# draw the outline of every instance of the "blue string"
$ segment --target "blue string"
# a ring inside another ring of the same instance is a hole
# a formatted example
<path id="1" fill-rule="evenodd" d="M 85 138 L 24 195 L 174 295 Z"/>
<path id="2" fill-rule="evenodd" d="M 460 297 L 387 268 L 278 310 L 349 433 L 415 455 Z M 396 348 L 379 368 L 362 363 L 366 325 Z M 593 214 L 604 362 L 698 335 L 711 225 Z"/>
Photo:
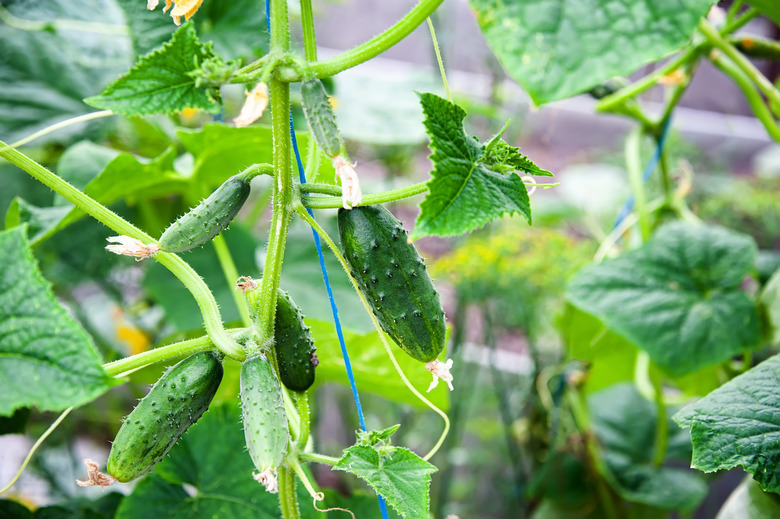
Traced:
<path id="1" fill-rule="evenodd" d="M 671 115 L 665 123 L 653 154 L 646 165 L 643 171 L 643 181 L 646 183 L 652 175 L 660 160 L 666 142 L 668 131 L 671 125 Z M 634 208 L 635 200 L 633 195 L 630 195 L 620 210 L 612 229 L 616 229 L 631 212 Z"/>
<path id="2" fill-rule="evenodd" d="M 353 373 L 351 362 L 346 347 L 337 307 L 335 302 L 326 267 L 320 239 L 316 230 L 312 226 L 312 232 L 319 260 L 320 267 L 328 296 L 344 363 L 358 415 L 361 430 L 366 432 L 366 425 Z M 290 114 L 290 135 L 299 175 L 300 184 L 306 184 L 305 172 L 296 139 L 292 114 Z M 386 503 L 382 495 L 377 493 L 379 506 L 383 519 L 389 519 Z M 265 0 L 267 28 L 270 35 L 270 0 Z M 308 214 L 313 218 L 313 211 L 307 207 Z"/>

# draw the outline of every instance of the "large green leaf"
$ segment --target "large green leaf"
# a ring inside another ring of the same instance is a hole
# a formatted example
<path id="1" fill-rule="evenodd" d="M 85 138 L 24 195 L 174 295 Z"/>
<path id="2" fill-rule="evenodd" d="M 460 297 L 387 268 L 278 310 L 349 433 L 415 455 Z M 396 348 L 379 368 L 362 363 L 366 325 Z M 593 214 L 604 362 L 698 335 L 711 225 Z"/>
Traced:
<path id="1" fill-rule="evenodd" d="M 780 25 L 780 4 L 775 0 L 749 0 L 750 5 L 751 4 L 769 17 L 776 23 Z"/>
<path id="2" fill-rule="evenodd" d="M 201 40 L 205 42 L 211 41 L 216 51 L 227 59 L 233 59 L 264 54 L 268 48 L 268 37 L 262 0 L 234 0 L 230 2 L 204 2 L 192 19 Z M 177 28 L 169 14 L 162 12 L 160 7 L 152 11 L 146 10 L 146 5 L 136 0 L 117 0 L 124 11 L 136 55 L 143 55 L 166 42 Z"/>
<path id="3" fill-rule="evenodd" d="M 663 466 L 657 467 L 653 461 L 657 414 L 655 406 L 640 396 L 631 383 L 620 383 L 591 396 L 589 402 L 595 433 L 599 440 L 604 461 L 614 478 L 615 490 L 626 500 L 668 510 L 694 510 L 707 494 L 707 487 L 702 478 L 691 470 Z M 687 460 L 689 455 L 689 443 L 687 434 L 669 421 L 669 435 L 666 459 Z"/>
<path id="4" fill-rule="evenodd" d="M 600 264 L 586 267 L 573 278 L 567 289 L 567 297 L 572 304 L 602 320 L 609 329 L 624 337 L 646 352 L 657 365 L 669 374 L 677 376 L 693 372 L 703 367 L 720 363 L 741 352 L 757 346 L 760 338 L 759 319 L 754 302 L 739 287 L 754 265 L 757 247 L 749 236 L 715 227 L 673 223 L 663 227 L 641 248 Z"/>
<path id="5" fill-rule="evenodd" d="M 233 403 L 220 406 L 213 406 L 183 437 L 172 449 L 169 456 L 155 467 L 153 473 L 139 482 L 132 494 L 122 500 L 115 519 L 135 519 L 141 517 L 165 517 L 169 519 L 191 519 L 197 517 L 213 517 L 241 519 L 275 519 L 279 517 L 278 496 L 266 492 L 252 477 L 254 466 L 245 448 L 245 439 L 241 424 L 238 406 Z"/>
<path id="6" fill-rule="evenodd" d="M 728 498 L 718 513 L 715 519 L 780 519 L 780 498 L 777 494 L 764 492 L 750 477 L 746 477 Z"/>
<path id="7" fill-rule="evenodd" d="M 766 311 L 768 321 L 771 326 L 771 340 L 776 344 L 780 343 L 780 271 L 777 271 L 770 279 L 767 283 L 762 293 L 760 300 Z"/>
<path id="8" fill-rule="evenodd" d="M 111 110 L 116 113 L 127 115 L 138 115 L 179 112 L 187 108 L 197 108 L 212 112 L 219 112 L 219 105 L 216 101 L 219 92 L 210 88 L 196 86 L 196 81 L 192 74 L 208 59 L 213 58 L 214 54 L 209 45 L 203 45 L 198 39 L 193 24 L 188 22 L 181 27 L 163 47 L 141 58 L 131 69 L 108 86 L 101 94 L 85 99 L 87 103 L 94 107 Z"/>
<path id="9" fill-rule="evenodd" d="M 358 390 L 362 392 L 367 391 L 378 394 L 390 400 L 406 403 L 423 408 L 428 408 L 405 385 L 397 374 L 382 344 L 377 332 L 361 334 L 345 329 L 343 332 Z M 340 347 L 334 325 L 330 323 L 306 318 L 306 323 L 310 326 L 320 362 L 316 372 L 316 383 L 333 381 L 344 384 L 348 383 Z M 408 356 L 388 338 L 397 361 L 415 388 L 426 396 L 432 403 L 445 410 L 449 407 L 449 391 L 446 384 L 440 384 L 430 393 L 425 393 L 432 380 L 431 374 L 425 369 L 424 364 Z"/>
<path id="10" fill-rule="evenodd" d="M 515 169 L 532 175 L 551 175 L 538 167 L 526 157 L 500 139 L 500 134 L 483 145 L 464 132 L 463 123 L 467 112 L 455 104 L 433 94 L 425 93 L 420 96 L 425 116 L 425 126 L 431 139 L 430 146 L 433 152 L 430 158 L 434 164 L 433 177 L 428 183 L 429 191 L 421 205 L 421 211 L 410 237 L 414 239 L 430 235 L 450 236 L 470 231 L 504 215 L 519 213 L 531 223 L 531 209 L 527 189 L 520 176 L 514 174 Z"/>
<path id="11" fill-rule="evenodd" d="M 130 47 L 128 39 L 122 35 L 122 25 L 112 25 L 121 22 L 121 11 L 111 2 L 92 0 L 73 2 L 69 0 L 51 0 L 44 2 L 3 2 L 4 8 L 20 24 L 41 23 L 37 30 L 24 30 L 11 23 L 0 23 L 0 114 L 0 134 L 5 142 L 10 142 L 60 121 L 92 111 L 81 99 L 97 93 L 118 74 L 130 65 Z M 86 126 L 82 124 L 64 128 L 42 139 L 62 141 L 84 132 Z M 52 30 L 46 30 L 45 22 L 71 21 L 70 28 L 63 24 L 54 24 Z"/>
<path id="12" fill-rule="evenodd" d="M 0 401 L 0 415 L 9 415 L 16 409 L 27 406 L 34 406 L 41 410 L 61 410 L 71 406 L 79 406 L 96 398 L 115 383 L 102 368 L 100 359 L 90 339 L 55 300 L 50 287 L 40 274 L 30 251 L 22 227 L 0 232 L 0 357 L 0 393 L 4 396 Z"/>
<path id="13" fill-rule="evenodd" d="M 334 467 L 335 470 L 346 471 L 356 475 L 368 483 L 403 517 L 407 519 L 423 518 L 428 516 L 429 504 L 430 473 L 437 472 L 437 468 L 407 449 L 389 445 L 388 437 L 396 430 L 397 426 L 378 432 L 362 433 L 356 445 L 346 448 L 343 456 Z"/>
<path id="14" fill-rule="evenodd" d="M 673 417 L 681 427 L 690 427 L 693 450 L 692 467 L 708 472 L 741 466 L 754 477 L 766 491 L 780 492 L 780 419 L 780 356 L 775 356 L 733 379 L 697 402 L 686 407 Z"/>
<path id="15" fill-rule="evenodd" d="M 714 2 L 708 0 L 470 0 L 485 38 L 509 75 L 523 86 L 537 104 L 565 98 L 586 91 L 611 77 L 631 74 L 642 65 L 660 59 L 685 45 L 700 19 Z"/>

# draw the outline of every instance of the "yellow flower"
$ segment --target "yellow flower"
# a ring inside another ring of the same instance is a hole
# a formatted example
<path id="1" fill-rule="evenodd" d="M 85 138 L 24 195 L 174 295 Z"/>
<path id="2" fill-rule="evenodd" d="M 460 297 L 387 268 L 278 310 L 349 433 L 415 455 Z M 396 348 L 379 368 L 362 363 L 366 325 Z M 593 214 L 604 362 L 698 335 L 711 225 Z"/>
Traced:
<path id="1" fill-rule="evenodd" d="M 202 4 L 202 0 L 170 0 L 166 0 L 166 4 L 162 12 L 167 12 L 171 7 L 174 1 L 176 1 L 170 14 L 176 25 L 181 25 L 180 17 L 184 16 L 186 20 L 189 20 Z M 155 10 L 160 0 L 147 0 L 147 10 Z"/>
<path id="2" fill-rule="evenodd" d="M 261 117 L 269 102 L 269 98 L 268 89 L 265 83 L 259 82 L 251 92 L 247 91 L 245 93 L 247 97 L 243 105 L 240 113 L 237 117 L 233 119 L 233 123 L 238 127 L 244 127 L 248 126 Z"/>

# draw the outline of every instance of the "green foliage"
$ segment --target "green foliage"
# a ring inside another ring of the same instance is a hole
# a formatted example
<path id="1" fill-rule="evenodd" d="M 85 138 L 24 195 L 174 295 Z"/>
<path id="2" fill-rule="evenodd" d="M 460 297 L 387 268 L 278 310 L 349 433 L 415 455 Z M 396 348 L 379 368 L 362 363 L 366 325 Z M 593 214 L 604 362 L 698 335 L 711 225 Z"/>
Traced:
<path id="1" fill-rule="evenodd" d="M 755 244 L 750 237 L 720 228 L 673 223 L 663 227 L 643 247 L 601 264 L 587 267 L 578 273 L 568 286 L 567 298 L 573 305 L 599 318 L 611 330 L 624 337 L 646 352 L 655 363 L 668 374 L 679 376 L 727 360 L 734 355 L 757 346 L 760 338 L 759 320 L 754 301 L 739 287 L 753 266 L 756 254 Z"/>
<path id="2" fill-rule="evenodd" d="M 219 92 L 210 88 L 198 88 L 193 74 L 205 61 L 215 57 L 210 45 L 204 45 L 199 42 L 193 24 L 185 23 L 163 47 L 141 58 L 128 72 L 112 83 L 100 95 L 84 99 L 89 105 L 126 115 L 141 115 L 159 113 L 168 114 L 190 108 L 196 108 L 215 113 L 219 111 L 218 97 Z"/>
<path id="3" fill-rule="evenodd" d="M 57 302 L 48 283 L 43 279 L 30 252 L 23 227 L 0 232 L 0 248 L 3 268 L 0 274 L 0 320 L 3 330 L 0 340 L 1 376 L 0 393 L 5 395 L 0 404 L 0 416 L 8 416 L 21 407 L 34 406 L 41 410 L 62 410 L 71 406 L 78 406 L 93 400 L 116 383 L 104 372 L 98 355 L 90 339 Z"/>
<path id="4" fill-rule="evenodd" d="M 57 29 L 49 30 L 25 30 L 3 23 L 0 27 L 0 86 L 0 135 L 4 141 L 10 142 L 68 118 L 92 111 L 81 99 L 95 94 L 130 64 L 130 49 L 126 40 L 115 33 Z M 121 14 L 112 2 L 93 0 L 74 2 L 67 0 L 53 0 L 45 2 L 4 2 L 2 7 L 15 17 L 45 26 L 58 20 L 75 20 L 92 23 L 108 23 L 112 20 L 121 20 Z M 84 130 L 84 126 L 71 126 L 45 137 L 44 141 L 66 141 Z M 118 34 L 122 25 L 115 25 Z"/>
<path id="5" fill-rule="evenodd" d="M 396 430 L 397 426 L 382 431 L 362 434 L 355 446 L 345 449 L 343 456 L 334 467 L 335 470 L 347 471 L 359 477 L 368 483 L 404 518 L 419 518 L 428 516 L 429 508 L 429 498 L 430 474 L 437 471 L 435 467 L 407 449 L 390 445 L 389 438 Z"/>
<path id="6" fill-rule="evenodd" d="M 462 108 L 433 94 L 420 94 L 425 118 L 425 125 L 431 140 L 430 147 L 433 152 L 430 158 L 434 165 L 431 179 L 428 183 L 429 192 L 421 205 L 421 211 L 411 235 L 412 240 L 431 235 L 450 236 L 474 230 L 503 215 L 519 213 L 531 223 L 531 211 L 527 188 L 520 177 L 512 172 L 517 169 L 526 174 L 549 175 L 546 171 L 540 169 L 501 140 L 499 134 L 484 145 L 466 135 L 463 128 L 463 123 L 466 113 Z"/>
<path id="7" fill-rule="evenodd" d="M 774 519 L 780 517 L 780 498 L 777 494 L 764 492 L 758 484 L 751 477 L 746 477 L 728 498 L 715 519 Z"/>
<path id="8" fill-rule="evenodd" d="M 760 299 L 761 303 L 765 309 L 768 321 L 771 325 L 771 339 L 774 344 L 780 344 L 780 272 L 776 272 L 767 283 L 761 295 Z"/>
<path id="9" fill-rule="evenodd" d="M 629 75 L 644 64 L 661 59 L 686 44 L 701 17 L 712 4 L 714 0 L 640 0 L 628 2 L 620 0 L 471 0 L 472 7 L 476 10 L 479 23 L 487 42 L 509 75 L 519 82 L 538 105 L 584 92 L 614 76 Z"/>
<path id="10" fill-rule="evenodd" d="M 750 5 L 751 4 L 772 19 L 775 23 L 780 24 L 780 6 L 775 1 L 771 0 L 749 0 Z"/>
<path id="11" fill-rule="evenodd" d="M 362 334 L 344 328 L 344 338 L 348 346 L 356 383 L 361 392 L 367 391 L 380 395 L 388 400 L 405 403 L 420 408 L 428 408 L 400 381 L 376 331 Z M 317 380 L 315 387 L 325 382 L 335 382 L 346 385 L 345 367 L 334 325 L 328 322 L 307 318 L 306 322 L 311 328 L 320 363 L 317 369 Z M 396 360 L 415 388 L 424 395 L 431 381 L 431 375 L 417 360 L 405 355 L 397 355 Z M 449 392 L 445 384 L 440 384 L 425 396 L 438 407 L 445 410 L 449 408 Z"/>
<path id="12" fill-rule="evenodd" d="M 780 417 L 777 412 L 780 401 L 780 356 L 774 356 L 725 384 L 702 399 L 677 413 L 673 418 L 681 427 L 690 428 L 693 451 L 692 467 L 707 472 L 742 466 L 767 491 L 780 492 L 780 472 L 777 467 L 780 460 Z"/>

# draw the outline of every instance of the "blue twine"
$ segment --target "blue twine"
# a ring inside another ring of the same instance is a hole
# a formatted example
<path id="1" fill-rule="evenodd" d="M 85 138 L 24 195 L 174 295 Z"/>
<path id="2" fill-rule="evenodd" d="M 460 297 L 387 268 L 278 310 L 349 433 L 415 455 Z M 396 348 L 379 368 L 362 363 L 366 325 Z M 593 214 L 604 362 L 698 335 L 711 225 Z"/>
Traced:
<path id="1" fill-rule="evenodd" d="M 646 183 L 652 175 L 660 160 L 666 141 L 669 127 L 671 126 L 671 115 L 665 123 L 653 154 L 646 165 L 643 171 L 643 181 Z M 620 210 L 612 229 L 613 230 L 618 227 L 634 208 L 635 200 L 634 196 L 630 195 Z"/>
<path id="2" fill-rule="evenodd" d="M 312 232 L 319 260 L 320 267 L 328 296 L 336 330 L 346 371 L 357 411 L 361 430 L 366 432 L 366 425 L 353 373 L 351 362 L 346 347 L 342 328 L 324 260 L 323 252 L 319 236 L 313 226 Z M 290 135 L 299 175 L 300 184 L 306 184 L 305 173 L 296 138 L 292 114 L 290 114 Z M 386 503 L 382 495 L 377 493 L 379 507 L 383 519 L 389 519 Z M 270 36 L 270 0 L 265 0 L 267 28 Z M 308 214 L 313 218 L 313 211 L 307 207 Z"/>

